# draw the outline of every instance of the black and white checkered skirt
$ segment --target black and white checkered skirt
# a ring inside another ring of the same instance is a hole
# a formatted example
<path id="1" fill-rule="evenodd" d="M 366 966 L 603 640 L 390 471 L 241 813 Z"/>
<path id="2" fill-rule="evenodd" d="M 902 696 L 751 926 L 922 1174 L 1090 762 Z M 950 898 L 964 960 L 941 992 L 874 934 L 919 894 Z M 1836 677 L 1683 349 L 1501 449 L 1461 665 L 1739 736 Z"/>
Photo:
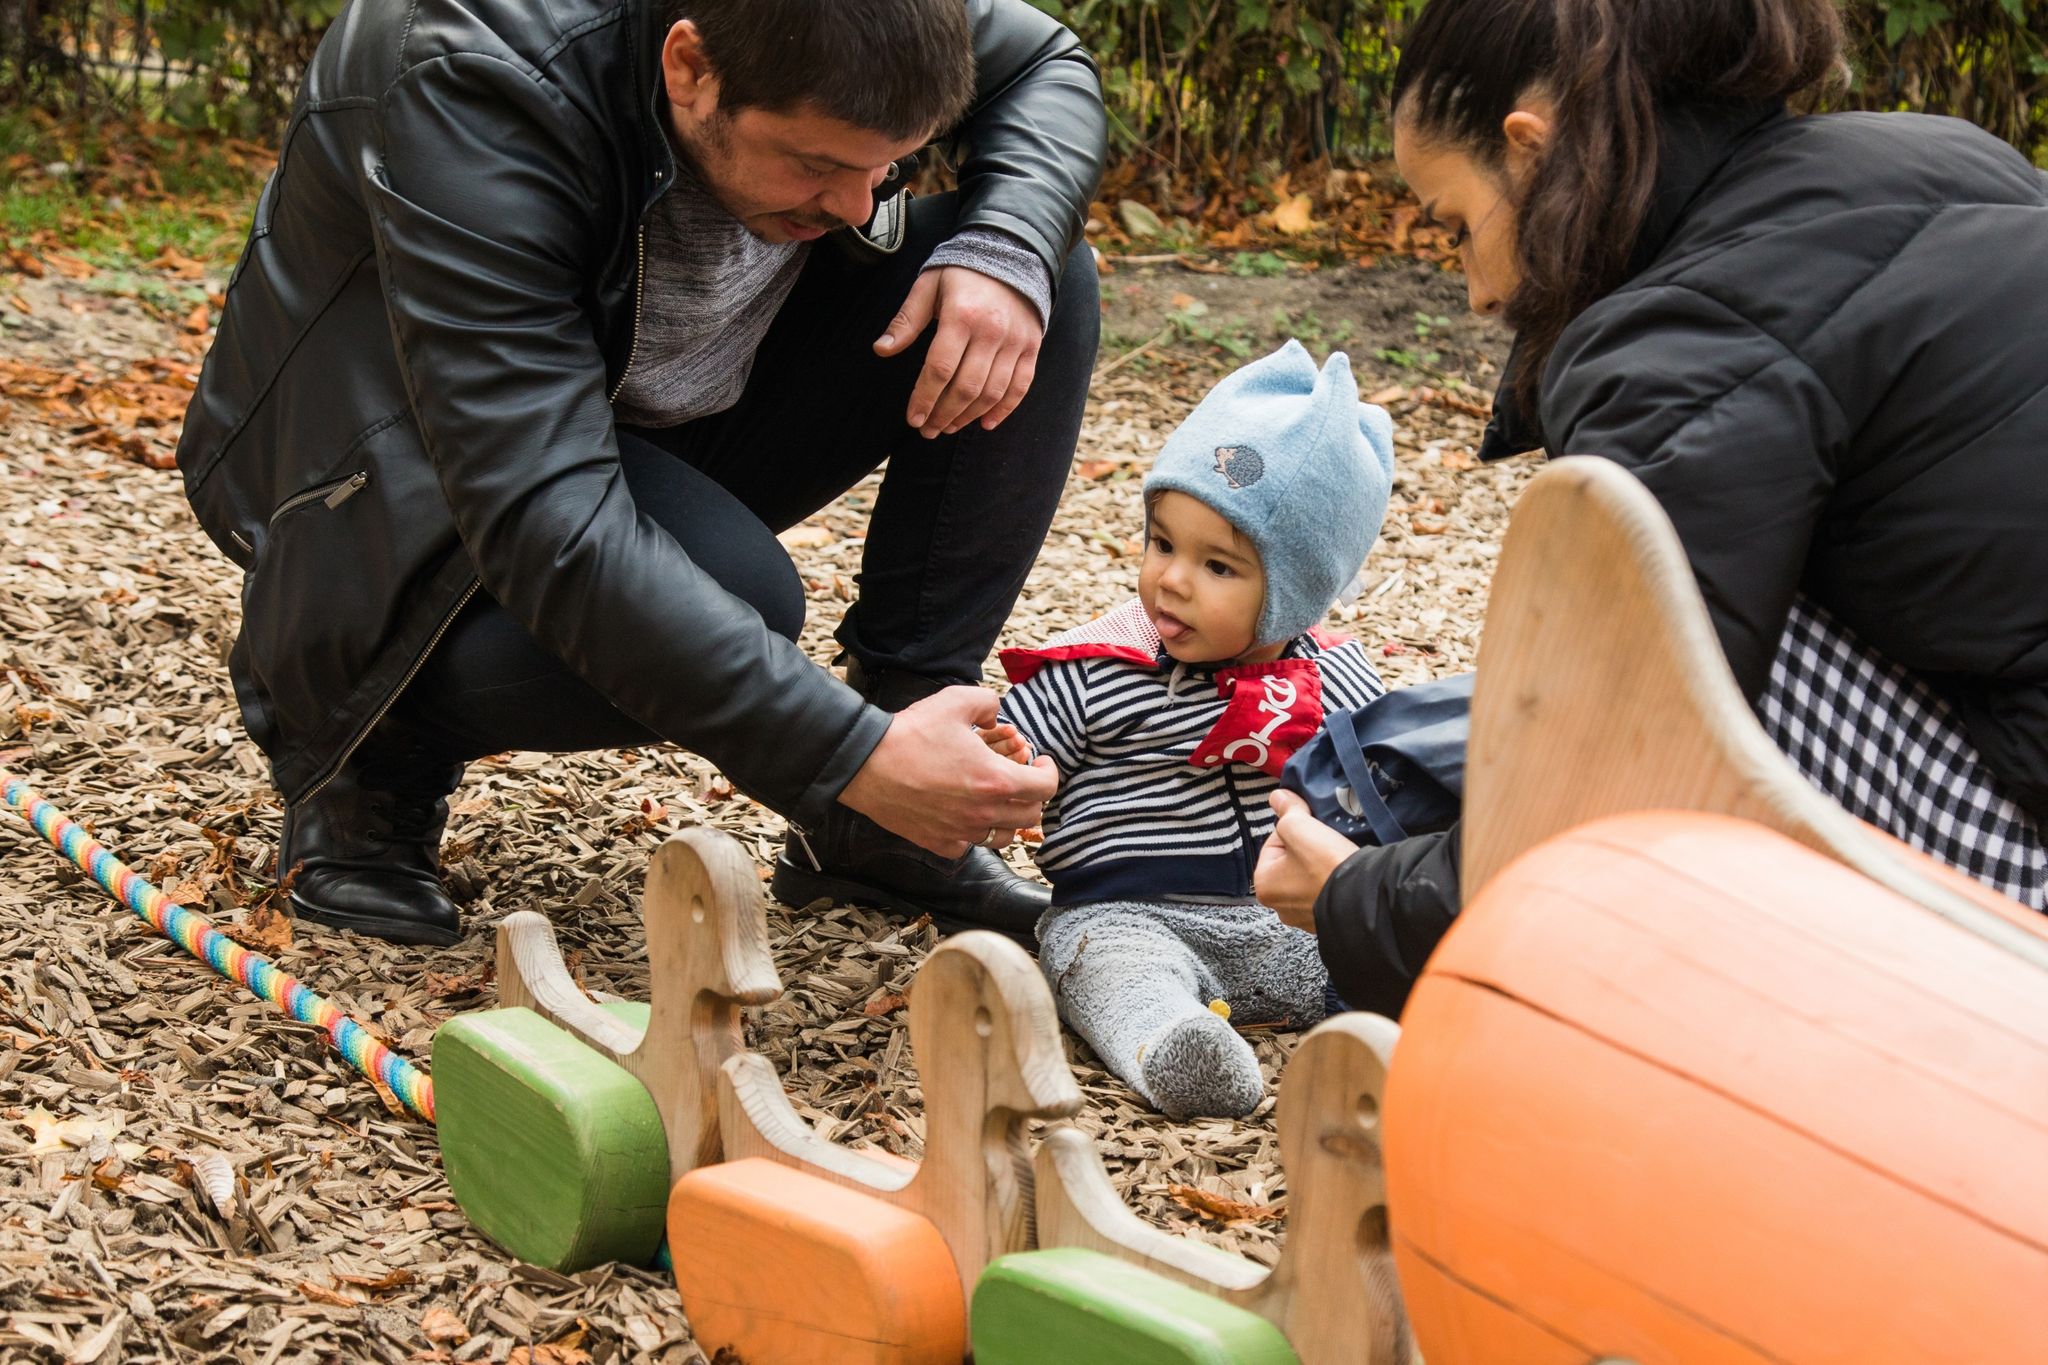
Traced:
<path id="1" fill-rule="evenodd" d="M 1760 706 L 1764 730 L 1813 784 L 1854 815 L 2028 906 L 2048 910 L 2048 843 L 2028 815 L 1996 790 L 1994 779 L 1952 711 L 1923 681 L 1873 652 L 1844 626 L 1803 597 L 1795 603 Z"/>

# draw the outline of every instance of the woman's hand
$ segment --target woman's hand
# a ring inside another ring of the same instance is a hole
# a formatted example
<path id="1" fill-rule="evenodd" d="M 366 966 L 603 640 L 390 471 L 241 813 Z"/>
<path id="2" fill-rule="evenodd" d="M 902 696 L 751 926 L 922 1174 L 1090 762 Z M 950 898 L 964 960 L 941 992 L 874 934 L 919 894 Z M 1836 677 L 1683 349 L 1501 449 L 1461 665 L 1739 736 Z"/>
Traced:
<path id="1" fill-rule="evenodd" d="M 1359 850 L 1345 835 L 1313 818 L 1301 796 L 1282 788 L 1274 791 L 1268 801 L 1278 817 L 1277 826 L 1261 850 L 1254 877 L 1257 900 L 1277 912 L 1284 923 L 1315 933 L 1314 905 L 1324 885 L 1338 866 Z"/>

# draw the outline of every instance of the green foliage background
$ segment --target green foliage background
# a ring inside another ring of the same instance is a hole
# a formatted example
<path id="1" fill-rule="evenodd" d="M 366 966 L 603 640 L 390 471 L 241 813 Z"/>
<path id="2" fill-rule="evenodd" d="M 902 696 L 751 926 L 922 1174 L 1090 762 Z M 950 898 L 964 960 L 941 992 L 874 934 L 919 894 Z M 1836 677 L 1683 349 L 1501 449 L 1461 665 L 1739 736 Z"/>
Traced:
<path id="1" fill-rule="evenodd" d="M 1426 0 L 1032 0 L 1078 31 L 1101 61 L 1112 114 L 1115 153 L 1140 163 L 1148 178 L 1201 186 L 1324 157 L 1352 162 L 1385 150 L 1386 89 L 1397 55 L 1395 36 Z M 0 0 L 0 95 L 54 109 L 91 113 L 132 108 L 173 121 L 264 137 L 286 112 L 299 70 L 343 0 Z M 1919 110 L 1968 117 L 2048 164 L 2048 0 L 1844 0 L 1855 68 L 1848 88 L 1830 99 L 1836 107 Z"/>

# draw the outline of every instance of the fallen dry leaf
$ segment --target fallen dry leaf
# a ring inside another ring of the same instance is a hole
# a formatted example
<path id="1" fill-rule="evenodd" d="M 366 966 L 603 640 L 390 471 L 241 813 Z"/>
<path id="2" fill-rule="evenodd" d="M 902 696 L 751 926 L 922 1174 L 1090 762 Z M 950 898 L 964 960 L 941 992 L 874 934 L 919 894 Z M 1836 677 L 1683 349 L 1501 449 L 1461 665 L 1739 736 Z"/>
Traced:
<path id="1" fill-rule="evenodd" d="M 309 1280 L 303 1280 L 296 1286 L 302 1296 L 313 1302 L 342 1307 L 359 1307 L 366 1301 L 360 1296 L 344 1293 Z"/>
<path id="2" fill-rule="evenodd" d="M 412 1284 L 416 1278 L 412 1271 L 398 1266 L 379 1276 L 369 1276 L 339 1273 L 335 1277 L 337 1284 L 344 1284 L 366 1289 L 373 1293 L 389 1292 Z"/>
<path id="3" fill-rule="evenodd" d="M 165 244 L 158 256 L 149 263 L 151 267 L 180 279 L 193 280 L 203 279 L 207 267 L 201 262 L 183 254 L 170 244 Z"/>
<path id="4" fill-rule="evenodd" d="M 476 978 L 463 974 L 451 974 L 428 971 L 424 977 L 423 988 L 430 999 L 445 999 L 453 996 L 472 994 L 480 990 L 482 983 Z"/>
<path id="5" fill-rule="evenodd" d="M 571 1332 L 554 1342 L 515 1348 L 508 1358 L 508 1365 L 589 1365 L 593 1357 L 580 1346 L 585 1334 L 581 1329 Z"/>
<path id="6" fill-rule="evenodd" d="M 1256 1205 L 1236 1200 L 1185 1184 L 1169 1184 L 1166 1191 L 1174 1201 L 1203 1216 L 1226 1222 L 1274 1222 L 1284 1218 L 1284 1208 L 1276 1205 Z"/>
<path id="7" fill-rule="evenodd" d="M 45 257 L 49 265 L 56 269 L 59 274 L 70 280 L 81 280 L 93 277 L 97 272 L 95 267 L 80 258 L 59 252 L 48 252 Z"/>
<path id="8" fill-rule="evenodd" d="M 1289 235 L 1299 235 L 1313 230 L 1319 226 L 1313 215 L 1313 204 L 1310 194 L 1304 192 L 1293 195 L 1281 202 L 1265 216 L 1265 222 L 1276 231 Z"/>
<path id="9" fill-rule="evenodd" d="M 1415 389 L 1412 396 L 1421 401 L 1470 416 L 1486 419 L 1490 419 L 1492 415 L 1491 407 L 1474 399 L 1432 387 L 1423 386 Z"/>
<path id="10" fill-rule="evenodd" d="M 429 1309 L 421 1318 L 419 1323 L 420 1331 L 429 1341 L 437 1344 L 460 1345 L 468 1340 L 471 1334 L 463 1321 L 447 1308 L 436 1306 Z"/>
<path id="11" fill-rule="evenodd" d="M 782 532 L 776 538 L 786 548 L 796 549 L 805 548 L 818 548 L 832 544 L 837 540 L 837 536 L 827 527 L 811 523 L 801 523 Z"/>
<path id="12" fill-rule="evenodd" d="M 123 1120 L 117 1116 L 59 1118 L 39 1105 L 15 1121 L 29 1128 L 34 1138 L 29 1154 L 34 1155 L 87 1147 L 96 1140 L 110 1140 L 123 1129 Z"/>
<path id="13" fill-rule="evenodd" d="M 905 1007 L 907 999 L 904 994 L 897 992 L 883 992 L 871 998 L 863 1007 L 862 1014 L 869 1018 L 881 1018 Z"/>
<path id="14" fill-rule="evenodd" d="M 266 903 L 248 912 L 240 921 L 222 925 L 222 931 L 248 949 L 274 955 L 292 946 L 294 930 L 292 919 Z"/>

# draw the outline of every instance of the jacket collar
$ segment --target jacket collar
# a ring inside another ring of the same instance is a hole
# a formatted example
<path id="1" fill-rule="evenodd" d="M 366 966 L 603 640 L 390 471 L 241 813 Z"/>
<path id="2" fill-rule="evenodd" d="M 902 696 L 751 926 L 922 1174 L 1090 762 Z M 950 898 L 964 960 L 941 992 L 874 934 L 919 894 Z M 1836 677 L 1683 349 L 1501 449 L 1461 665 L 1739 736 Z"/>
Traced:
<path id="1" fill-rule="evenodd" d="M 1660 115 L 1659 166 L 1650 205 L 1629 261 L 1627 279 L 1646 271 L 1657 259 L 1708 184 L 1714 180 L 1744 142 L 1761 129 L 1788 117 L 1783 100 L 1707 105 L 1687 105 L 1664 109 Z"/>
<path id="2" fill-rule="evenodd" d="M 1788 117 L 1783 100 L 1671 106 L 1660 111 L 1659 164 L 1649 208 L 1630 256 L 1626 278 L 1633 279 L 1654 264 L 1699 197 L 1746 140 L 1759 131 Z M 1514 389 L 1522 353 L 1518 338 L 1504 363 L 1490 419 L 1476 456 L 1489 463 L 1540 448 L 1545 443 L 1539 421 L 1515 400 Z"/>
<path id="3" fill-rule="evenodd" d="M 661 19 L 673 0 L 629 0 L 628 10 L 632 49 L 629 56 L 636 84 L 636 106 L 641 116 L 636 119 L 644 168 L 641 209 L 642 213 L 674 183 L 678 166 L 669 140 L 669 116 L 660 55 L 667 30 Z"/>

